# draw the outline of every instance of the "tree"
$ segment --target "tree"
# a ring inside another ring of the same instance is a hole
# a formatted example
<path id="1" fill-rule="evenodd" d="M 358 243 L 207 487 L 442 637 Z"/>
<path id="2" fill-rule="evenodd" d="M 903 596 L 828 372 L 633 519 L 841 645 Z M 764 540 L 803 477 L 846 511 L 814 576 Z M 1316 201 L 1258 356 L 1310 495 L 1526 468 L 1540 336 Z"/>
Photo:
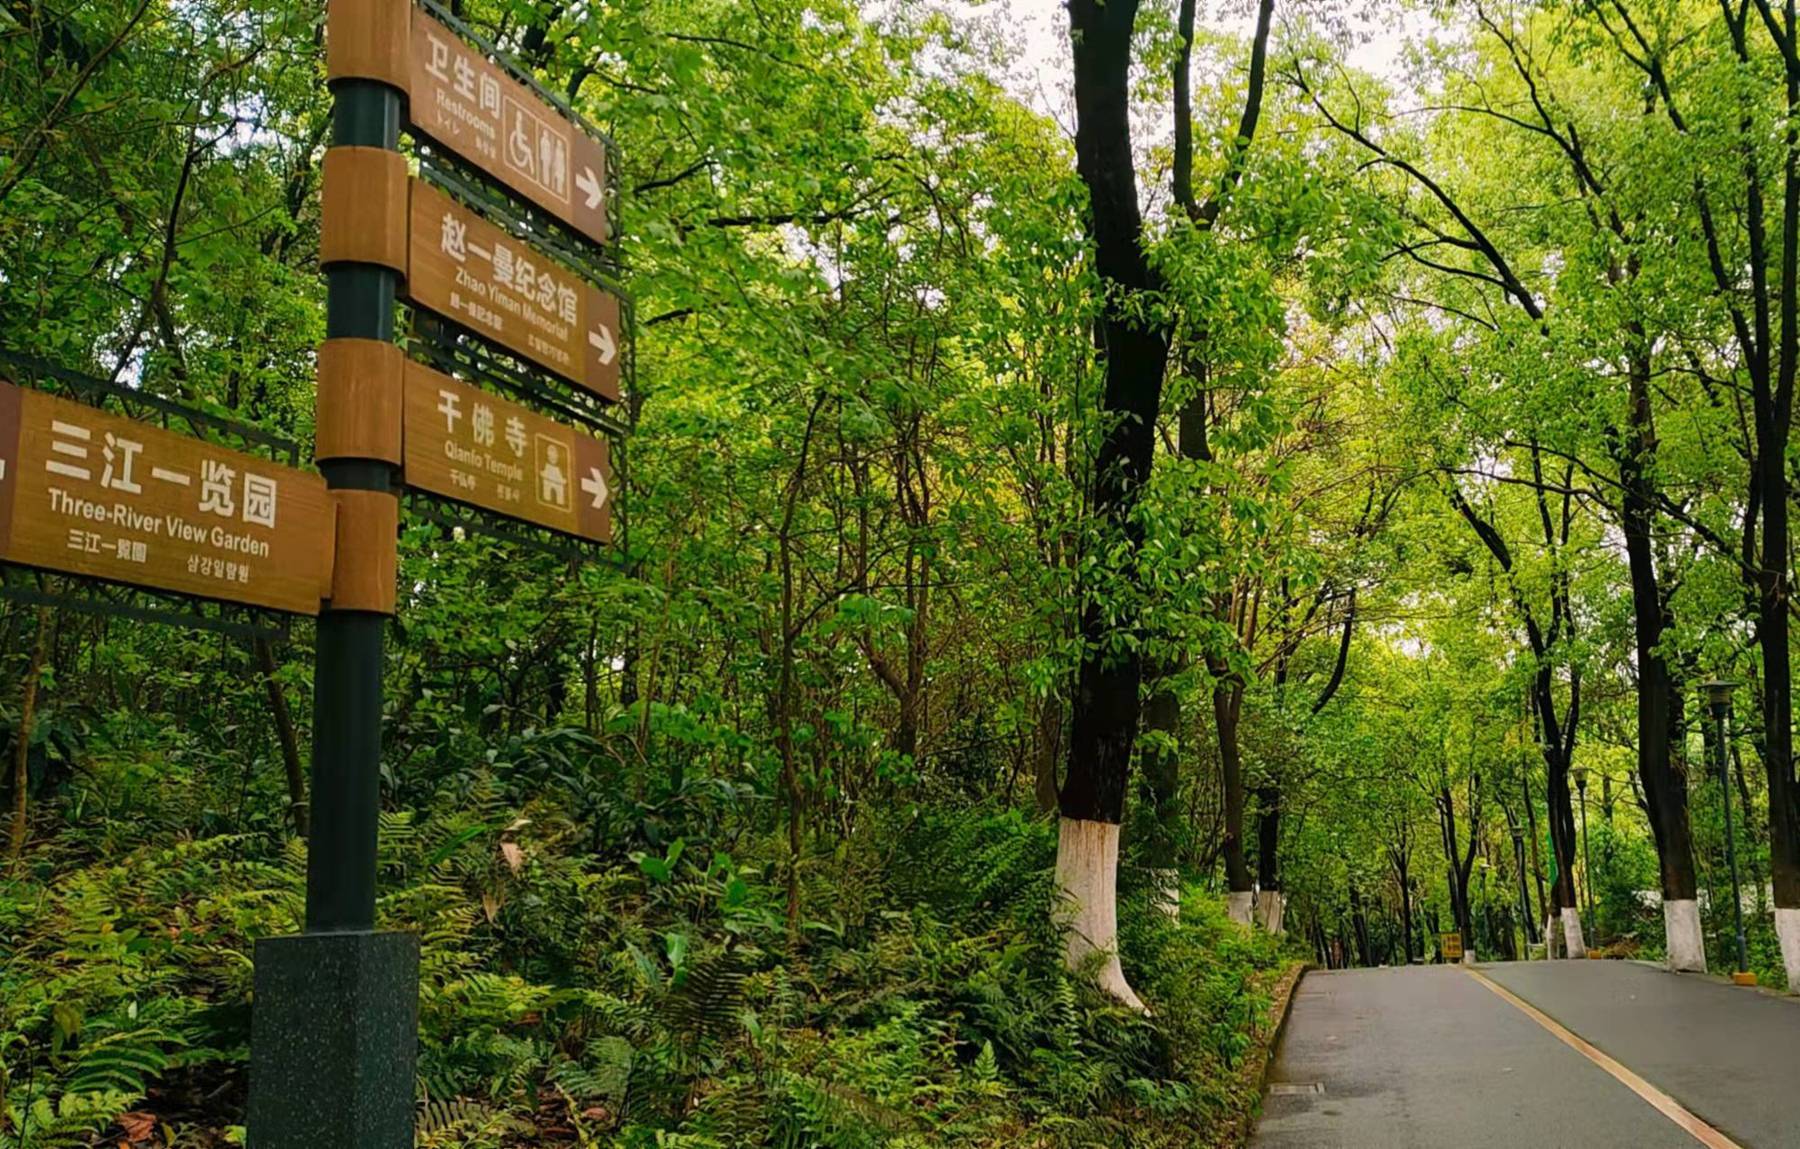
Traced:
<path id="1" fill-rule="evenodd" d="M 1059 790 L 1058 885 L 1068 900 L 1067 961 L 1076 967 L 1101 954 L 1101 987 L 1131 1008 L 1144 1009 L 1120 969 L 1116 949 L 1116 894 L 1119 839 L 1129 769 L 1138 725 L 1143 664 L 1131 607 L 1109 599 L 1131 575 L 1127 568 L 1142 540 L 1142 528 L 1133 511 L 1150 470 L 1168 343 L 1146 312 L 1156 283 L 1145 254 L 1130 129 L 1130 76 L 1137 3 L 1076 0 L 1070 6 L 1077 118 L 1077 167 L 1089 192 L 1095 265 L 1105 297 L 1098 330 L 1106 380 L 1099 410 L 1106 421 L 1094 463 L 1092 508 L 1103 556 L 1120 567 L 1107 573 L 1112 586 L 1089 589 L 1079 625 L 1082 644 L 1073 707 L 1068 767 Z"/>

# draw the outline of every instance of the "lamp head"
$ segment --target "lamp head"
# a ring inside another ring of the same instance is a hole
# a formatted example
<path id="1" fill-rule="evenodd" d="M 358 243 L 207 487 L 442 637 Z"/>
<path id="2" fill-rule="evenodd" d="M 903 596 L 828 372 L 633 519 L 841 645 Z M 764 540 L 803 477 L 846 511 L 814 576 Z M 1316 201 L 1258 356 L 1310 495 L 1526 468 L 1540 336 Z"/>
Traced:
<path id="1" fill-rule="evenodd" d="M 1584 765 L 1571 766 L 1570 773 L 1578 790 L 1584 792 L 1587 784 L 1588 776 L 1588 767 Z"/>
<path id="2" fill-rule="evenodd" d="M 1715 716 L 1722 716 L 1729 711 L 1732 693 L 1738 683 L 1730 680 L 1714 679 L 1701 684 L 1705 692 L 1710 709 Z"/>

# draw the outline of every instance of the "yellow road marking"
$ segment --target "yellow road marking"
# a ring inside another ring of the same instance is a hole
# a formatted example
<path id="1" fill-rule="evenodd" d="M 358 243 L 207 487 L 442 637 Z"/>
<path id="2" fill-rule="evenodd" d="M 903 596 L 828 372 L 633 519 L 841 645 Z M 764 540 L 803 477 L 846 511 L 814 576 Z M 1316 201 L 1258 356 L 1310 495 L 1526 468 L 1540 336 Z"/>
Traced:
<path id="1" fill-rule="evenodd" d="M 1709 1149 L 1744 1149 L 1738 1144 L 1682 1106 L 1672 1098 L 1636 1073 L 1504 987 L 1475 970 L 1464 967 L 1469 975 L 1616 1079 Z"/>

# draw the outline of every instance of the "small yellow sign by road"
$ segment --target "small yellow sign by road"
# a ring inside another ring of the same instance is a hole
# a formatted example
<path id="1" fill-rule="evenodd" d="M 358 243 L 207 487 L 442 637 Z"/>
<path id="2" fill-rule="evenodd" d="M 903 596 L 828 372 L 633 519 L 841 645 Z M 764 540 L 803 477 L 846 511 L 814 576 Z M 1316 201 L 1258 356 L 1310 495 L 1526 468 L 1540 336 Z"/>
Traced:
<path id="1" fill-rule="evenodd" d="M 286 612 L 316 615 L 331 586 L 334 509 L 321 477 L 67 400 L 0 381 L 0 561 Z"/>
<path id="2" fill-rule="evenodd" d="M 1445 961 L 1460 961 L 1463 956 L 1463 942 L 1459 932 L 1441 933 L 1441 948 Z"/>

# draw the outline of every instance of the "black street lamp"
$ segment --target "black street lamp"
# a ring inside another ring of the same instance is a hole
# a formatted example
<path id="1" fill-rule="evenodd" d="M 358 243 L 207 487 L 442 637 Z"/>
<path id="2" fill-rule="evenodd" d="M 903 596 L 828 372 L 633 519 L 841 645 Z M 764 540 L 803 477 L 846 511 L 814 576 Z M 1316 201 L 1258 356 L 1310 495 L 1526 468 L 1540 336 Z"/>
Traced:
<path id="1" fill-rule="evenodd" d="M 1588 842 L 1586 795 L 1589 768 L 1584 765 L 1577 765 L 1570 769 L 1578 791 L 1581 817 L 1583 864 L 1588 912 L 1588 925 L 1596 942 L 1598 941 L 1598 924 L 1593 895 L 1593 873 Z"/>
<path id="2" fill-rule="evenodd" d="M 1755 985 L 1755 977 L 1747 968 L 1747 948 L 1742 915 L 1742 903 L 1735 847 L 1735 835 L 1730 802 L 1730 786 L 1727 767 L 1726 726 L 1731 710 L 1731 696 L 1735 683 L 1724 680 L 1713 680 L 1702 684 L 1707 694 L 1708 707 L 1715 724 L 1713 743 L 1721 789 L 1721 797 L 1725 823 L 1727 856 L 1732 886 L 1732 904 L 1737 944 L 1737 967 L 1732 979 L 1739 984 Z"/>

